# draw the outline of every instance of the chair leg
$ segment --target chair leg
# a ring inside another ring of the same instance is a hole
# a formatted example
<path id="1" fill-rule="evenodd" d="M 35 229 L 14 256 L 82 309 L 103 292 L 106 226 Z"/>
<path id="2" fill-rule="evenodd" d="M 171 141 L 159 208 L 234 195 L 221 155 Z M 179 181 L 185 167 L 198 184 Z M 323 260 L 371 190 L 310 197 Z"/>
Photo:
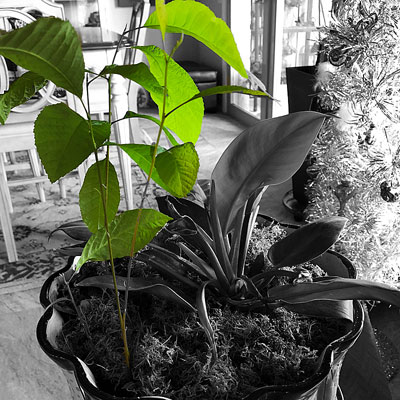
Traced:
<path id="1" fill-rule="evenodd" d="M 6 194 L 8 189 L 7 181 L 4 179 L 4 175 L 0 173 L 0 224 L 3 234 L 6 247 L 7 255 L 9 262 L 14 262 L 18 260 L 17 252 L 15 243 L 11 221 L 10 215 L 7 202 L 8 202 Z"/>
<path id="2" fill-rule="evenodd" d="M 9 213 L 13 213 L 13 210 L 12 201 L 9 188 L 7 182 L 7 178 L 6 171 L 4 163 L 5 155 L 5 153 L 1 153 L 0 156 L 0 174 L 2 177 L 2 182 L 5 182 L 3 189 L 4 197 L 5 195 L 5 200 L 8 210 Z"/>
<path id="3" fill-rule="evenodd" d="M 58 181 L 60 192 L 60 196 L 63 200 L 64 199 L 67 197 L 66 194 L 66 189 L 65 184 L 63 178 L 62 178 Z"/>
<path id="4" fill-rule="evenodd" d="M 78 166 L 78 172 L 80 184 L 81 188 L 82 187 L 84 180 L 88 168 L 88 164 L 86 159 L 83 163 Z"/>
<path id="5" fill-rule="evenodd" d="M 15 155 L 15 153 L 14 152 L 10 152 L 9 155 L 11 164 L 16 164 L 17 162 Z"/>
<path id="6" fill-rule="evenodd" d="M 112 105 L 112 110 L 113 120 L 122 119 L 128 109 L 128 102 L 127 89 L 125 85 L 125 80 L 121 77 L 114 74 L 111 79 Z M 127 209 L 133 209 L 133 196 L 131 168 L 131 158 L 123 151 L 118 146 L 118 153 L 125 196 L 125 200 Z M 117 143 L 129 143 L 130 139 L 129 124 L 128 120 L 122 120 L 115 124 L 114 127 L 115 138 Z"/>
<path id="7" fill-rule="evenodd" d="M 31 165 L 33 173 L 35 177 L 40 176 L 42 176 L 41 172 L 41 168 L 36 150 L 31 148 L 28 152 Z M 37 183 L 36 185 L 39 197 L 41 202 L 46 202 L 44 189 L 43 187 L 43 183 Z"/>

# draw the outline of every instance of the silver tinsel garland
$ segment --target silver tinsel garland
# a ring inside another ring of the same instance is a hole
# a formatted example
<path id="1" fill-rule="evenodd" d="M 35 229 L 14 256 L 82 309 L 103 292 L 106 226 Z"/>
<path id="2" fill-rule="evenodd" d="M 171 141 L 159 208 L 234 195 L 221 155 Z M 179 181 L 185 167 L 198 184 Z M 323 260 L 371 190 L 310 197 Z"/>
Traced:
<path id="1" fill-rule="evenodd" d="M 306 188 L 310 203 L 306 210 L 307 219 L 312 220 L 329 215 L 339 215 L 347 217 L 349 221 L 339 244 L 340 250 L 354 262 L 360 278 L 398 284 L 400 273 L 400 26 L 400 5 L 399 1 L 377 0 L 352 1 L 346 0 L 337 5 L 335 17 L 330 26 L 322 29 L 322 47 L 329 60 L 320 65 L 317 80 L 322 105 L 337 114 L 327 121 L 312 149 L 316 161 L 308 170 L 313 179 Z"/>

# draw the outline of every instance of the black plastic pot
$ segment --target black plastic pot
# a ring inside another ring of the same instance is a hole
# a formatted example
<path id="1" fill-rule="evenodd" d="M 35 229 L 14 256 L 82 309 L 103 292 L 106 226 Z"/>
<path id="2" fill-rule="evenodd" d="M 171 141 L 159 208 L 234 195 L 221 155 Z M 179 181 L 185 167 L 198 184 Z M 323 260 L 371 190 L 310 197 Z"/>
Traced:
<path id="1" fill-rule="evenodd" d="M 358 338 L 363 328 L 364 312 L 360 302 L 353 301 L 354 321 L 350 331 L 344 336 L 333 342 L 327 347 L 320 364 L 315 374 L 299 384 L 291 385 L 271 386 L 256 390 L 243 400 L 343 400 L 341 392 L 338 386 L 340 371 L 345 355 Z M 128 397 L 117 397 L 98 389 L 95 384 L 89 368 L 79 359 L 56 349 L 54 338 L 61 329 L 62 319 L 59 313 L 51 307 L 49 307 L 51 299 L 57 289 L 59 274 L 67 272 L 70 268 L 72 260 L 69 260 L 68 265 L 48 278 L 42 287 L 40 295 L 40 300 L 43 307 L 47 308 L 37 325 L 37 337 L 39 344 L 43 350 L 63 371 L 68 381 L 70 388 L 73 393 L 73 400 L 83 399 L 88 400 L 99 400 L 170 399 L 158 396 Z M 355 272 L 351 263 L 345 257 L 331 251 L 318 262 L 321 267 L 326 269 L 329 274 L 346 277 L 355 277 Z"/>

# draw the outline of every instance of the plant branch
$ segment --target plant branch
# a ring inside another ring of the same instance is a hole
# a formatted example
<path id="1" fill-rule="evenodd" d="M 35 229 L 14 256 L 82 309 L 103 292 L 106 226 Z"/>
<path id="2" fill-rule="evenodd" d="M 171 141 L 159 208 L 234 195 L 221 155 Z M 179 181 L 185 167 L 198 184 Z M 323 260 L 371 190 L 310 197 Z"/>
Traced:
<path id="1" fill-rule="evenodd" d="M 126 333 L 125 320 L 122 314 L 117 284 L 113 254 L 111 241 L 111 237 L 109 229 L 109 225 L 107 211 L 107 200 L 108 186 L 104 186 L 102 182 L 101 173 L 99 165 L 99 161 L 98 157 L 97 146 L 94 137 L 93 126 L 90 114 L 87 109 L 82 99 L 81 100 L 82 104 L 86 111 L 90 129 L 90 134 L 92 141 L 93 147 L 96 163 L 97 172 L 99 181 L 99 186 L 103 209 L 104 215 L 104 227 L 106 231 L 107 243 L 108 251 L 110 259 L 111 270 L 113 278 L 115 296 L 119 319 L 121 328 L 121 332 L 124 348 L 125 362 L 129 368 L 129 361 L 130 359 L 129 350 Z"/>
<path id="2" fill-rule="evenodd" d="M 147 179 L 142 195 L 137 217 L 136 219 L 132 241 L 130 252 L 128 265 L 127 270 L 127 282 L 129 282 L 131 274 L 135 246 L 143 208 L 147 192 L 155 165 L 156 155 L 157 157 L 157 151 L 163 129 L 165 118 L 165 116 L 167 93 L 168 60 L 169 61 L 165 55 L 164 87 L 163 85 L 163 99 L 161 119 L 158 131 L 156 143 L 155 143 L 150 167 Z M 125 293 L 125 298 L 123 312 L 123 318 L 125 322 L 126 316 L 127 312 L 129 291 L 127 286 Z"/>

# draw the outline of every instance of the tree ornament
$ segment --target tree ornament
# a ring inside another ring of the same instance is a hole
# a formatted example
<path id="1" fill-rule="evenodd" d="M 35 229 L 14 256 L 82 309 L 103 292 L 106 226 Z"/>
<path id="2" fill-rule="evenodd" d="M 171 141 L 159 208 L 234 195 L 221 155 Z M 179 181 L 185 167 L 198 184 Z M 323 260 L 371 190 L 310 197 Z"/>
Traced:
<path id="1" fill-rule="evenodd" d="M 348 202 L 348 201 L 356 195 L 356 189 L 352 187 L 350 180 L 342 180 L 340 184 L 338 184 L 333 192 L 334 194 L 337 198 L 339 202 L 339 208 L 337 212 L 338 216 L 345 216 L 345 209 Z"/>
<path id="2" fill-rule="evenodd" d="M 375 126 L 373 123 L 371 123 L 369 129 L 365 132 L 363 134 L 359 135 L 359 144 L 363 144 L 372 145 L 375 141 L 375 139 L 373 133 Z"/>
<path id="3" fill-rule="evenodd" d="M 383 200 L 389 203 L 393 203 L 398 201 L 399 200 L 400 190 L 400 185 L 394 186 L 393 185 L 391 181 L 383 181 L 380 185 L 381 196 Z"/>

